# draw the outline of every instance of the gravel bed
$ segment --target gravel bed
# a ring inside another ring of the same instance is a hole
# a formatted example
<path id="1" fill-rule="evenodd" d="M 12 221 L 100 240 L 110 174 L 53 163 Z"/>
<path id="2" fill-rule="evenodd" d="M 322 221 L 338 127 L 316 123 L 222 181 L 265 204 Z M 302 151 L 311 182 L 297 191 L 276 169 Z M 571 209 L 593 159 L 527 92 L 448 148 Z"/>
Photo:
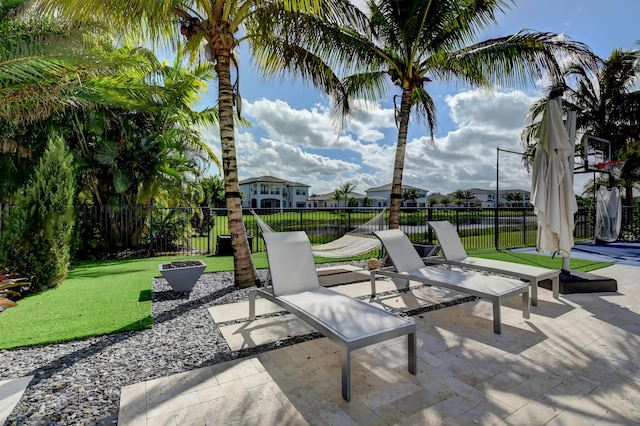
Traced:
<path id="1" fill-rule="evenodd" d="M 232 352 L 206 309 L 211 306 L 247 300 L 249 289 L 236 289 L 233 284 L 233 272 L 204 273 L 190 294 L 175 294 L 164 278 L 156 278 L 153 283 L 152 304 L 154 328 L 84 339 L 61 344 L 0 351 L 0 379 L 14 378 L 30 375 L 35 376 L 18 404 L 8 418 L 7 425 L 105 425 L 117 424 L 120 390 L 124 386 L 243 357 L 268 350 L 273 346 Z M 257 270 L 263 282 L 266 278 L 266 270 Z M 278 342 L 276 346 L 295 342 Z"/>
<path id="2" fill-rule="evenodd" d="M 0 380 L 34 375 L 21 400 L 8 418 L 7 425 L 110 425 L 117 424 L 121 387 L 226 361 L 250 356 L 279 347 L 321 337 L 319 333 L 296 337 L 255 348 L 231 351 L 218 328 L 233 322 L 215 324 L 207 309 L 212 306 L 248 300 L 248 289 L 237 289 L 233 284 L 233 272 L 204 273 L 189 294 L 174 293 L 164 277 L 154 279 L 152 290 L 152 304 L 153 328 L 90 338 L 60 344 L 0 351 Z M 412 315 L 476 299 L 470 296 L 453 301 L 406 313 Z M 259 280 L 266 282 L 268 270 L 258 270 Z M 333 266 L 339 262 L 321 266 Z"/>

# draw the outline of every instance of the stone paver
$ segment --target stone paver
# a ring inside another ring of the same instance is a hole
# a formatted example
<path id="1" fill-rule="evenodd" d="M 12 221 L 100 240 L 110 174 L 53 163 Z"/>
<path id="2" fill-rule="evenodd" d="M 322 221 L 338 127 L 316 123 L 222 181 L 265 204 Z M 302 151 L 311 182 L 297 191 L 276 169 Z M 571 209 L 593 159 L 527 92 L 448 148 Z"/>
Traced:
<path id="1" fill-rule="evenodd" d="M 352 356 L 352 400 L 348 403 L 342 400 L 340 389 L 340 360 L 337 348 L 326 337 L 266 352 L 256 356 L 122 388 L 119 425 L 267 424 L 360 425 L 415 424 L 469 425 L 518 425 L 522 424 L 551 425 L 640 425 L 640 368 L 636 358 L 640 348 L 640 286 L 636 283 L 640 267 L 616 265 L 598 271 L 599 275 L 618 279 L 619 292 L 561 295 L 560 300 L 552 299 L 550 291 L 539 289 L 540 305 L 533 308 L 530 320 L 523 319 L 517 298 L 503 305 L 503 334 L 497 335 L 491 331 L 491 304 L 483 301 L 470 302 L 414 316 L 418 329 L 418 375 L 408 374 L 406 366 L 406 339 L 398 338 L 355 351 Z M 427 303 L 417 299 L 434 297 L 413 291 L 394 298 L 396 306 Z"/>

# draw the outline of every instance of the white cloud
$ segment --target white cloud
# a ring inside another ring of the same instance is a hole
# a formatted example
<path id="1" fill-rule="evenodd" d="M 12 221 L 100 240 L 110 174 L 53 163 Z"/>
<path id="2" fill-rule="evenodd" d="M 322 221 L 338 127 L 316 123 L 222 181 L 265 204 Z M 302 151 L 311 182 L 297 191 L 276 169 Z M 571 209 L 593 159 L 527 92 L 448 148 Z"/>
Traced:
<path id="1" fill-rule="evenodd" d="M 332 124 L 331 112 L 327 106 L 317 105 L 308 109 L 295 109 L 284 101 L 261 99 L 244 105 L 244 116 L 253 123 L 253 127 L 236 129 L 239 171 L 241 178 L 263 175 L 271 175 L 308 184 L 312 193 L 332 192 L 338 185 L 347 181 L 355 184 L 357 193 L 372 187 L 390 183 L 392 178 L 397 131 L 392 110 L 375 103 L 359 104 L 353 118 L 348 121 L 343 132 L 338 134 Z M 448 114 L 456 127 L 432 142 L 428 136 L 413 135 L 421 130 L 417 123 L 411 122 L 405 158 L 404 182 L 434 192 L 448 193 L 459 189 L 482 188 L 495 188 L 497 147 L 521 153 L 520 136 L 529 107 L 535 99 L 519 91 L 490 93 L 485 90 L 468 90 L 446 97 L 438 114 Z M 500 153 L 500 188 L 527 189 L 530 185 L 530 177 L 517 154 Z M 219 153 L 219 138 L 214 128 L 206 138 Z"/>

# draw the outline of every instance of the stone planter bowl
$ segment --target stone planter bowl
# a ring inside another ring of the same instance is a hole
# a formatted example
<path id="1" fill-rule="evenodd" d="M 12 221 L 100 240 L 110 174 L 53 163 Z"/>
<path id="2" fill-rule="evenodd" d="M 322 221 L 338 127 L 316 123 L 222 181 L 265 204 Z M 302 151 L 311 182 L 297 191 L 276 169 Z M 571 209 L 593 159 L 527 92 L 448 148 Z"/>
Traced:
<path id="1" fill-rule="evenodd" d="M 194 261 L 181 261 L 164 264 L 159 264 L 159 271 L 175 292 L 190 292 L 206 267 L 205 263 L 199 260 Z"/>

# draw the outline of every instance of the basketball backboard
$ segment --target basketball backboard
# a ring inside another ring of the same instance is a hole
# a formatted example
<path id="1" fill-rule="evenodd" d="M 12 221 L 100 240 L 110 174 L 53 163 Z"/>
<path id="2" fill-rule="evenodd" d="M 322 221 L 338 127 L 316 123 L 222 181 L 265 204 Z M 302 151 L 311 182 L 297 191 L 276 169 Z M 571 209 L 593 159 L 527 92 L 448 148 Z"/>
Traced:
<path id="1" fill-rule="evenodd" d="M 575 153 L 581 158 L 582 165 L 576 164 L 576 171 L 579 170 L 583 172 L 602 172 L 602 164 L 611 162 L 611 144 L 609 140 L 589 135 L 585 135 L 580 152 Z"/>

